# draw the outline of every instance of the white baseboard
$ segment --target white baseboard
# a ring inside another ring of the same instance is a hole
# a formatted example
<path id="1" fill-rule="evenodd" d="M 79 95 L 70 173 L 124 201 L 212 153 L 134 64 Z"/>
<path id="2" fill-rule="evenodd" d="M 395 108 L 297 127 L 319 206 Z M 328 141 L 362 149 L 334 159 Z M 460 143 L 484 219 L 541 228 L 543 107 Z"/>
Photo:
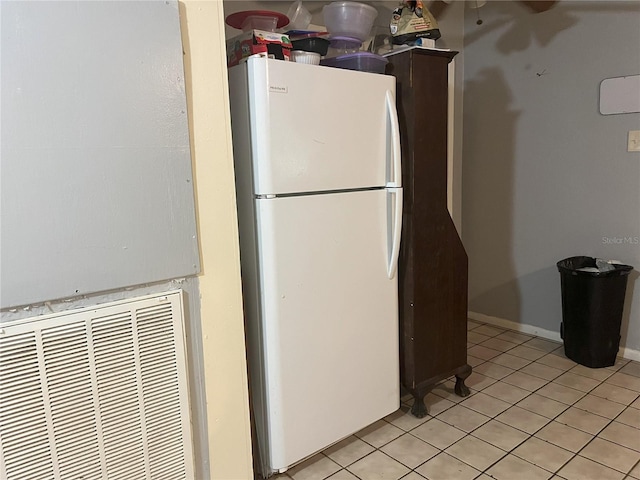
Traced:
<path id="1" fill-rule="evenodd" d="M 547 339 L 561 342 L 562 340 L 559 332 L 549 330 L 530 325 L 520 323 L 509 320 L 491 316 L 469 311 L 468 314 L 468 318 L 472 320 L 497 326 L 520 332 L 538 336 Z"/>
<path id="2" fill-rule="evenodd" d="M 623 358 L 636 361 L 640 361 L 640 351 L 638 350 L 628 348 L 624 347 L 620 347 L 619 353 Z"/>
<path id="3" fill-rule="evenodd" d="M 559 332 L 544 329 L 533 325 L 523 324 L 509 320 L 469 311 L 468 318 L 475 321 L 492 325 L 537 336 L 554 341 L 562 341 Z M 626 359 L 640 361 L 640 351 L 633 349 L 620 346 L 619 355 Z"/>

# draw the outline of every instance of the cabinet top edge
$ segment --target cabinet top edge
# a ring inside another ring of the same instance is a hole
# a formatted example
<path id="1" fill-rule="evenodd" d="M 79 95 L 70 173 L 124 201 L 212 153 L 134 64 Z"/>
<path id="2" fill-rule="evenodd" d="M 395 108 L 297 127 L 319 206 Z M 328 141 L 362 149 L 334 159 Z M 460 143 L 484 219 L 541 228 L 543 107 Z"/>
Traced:
<path id="1" fill-rule="evenodd" d="M 398 57 L 415 54 L 422 56 L 442 57 L 447 58 L 448 62 L 449 62 L 460 52 L 451 50 L 439 50 L 423 48 L 412 48 L 401 52 L 391 55 L 386 56 L 389 61 L 392 62 L 394 57 Z"/>

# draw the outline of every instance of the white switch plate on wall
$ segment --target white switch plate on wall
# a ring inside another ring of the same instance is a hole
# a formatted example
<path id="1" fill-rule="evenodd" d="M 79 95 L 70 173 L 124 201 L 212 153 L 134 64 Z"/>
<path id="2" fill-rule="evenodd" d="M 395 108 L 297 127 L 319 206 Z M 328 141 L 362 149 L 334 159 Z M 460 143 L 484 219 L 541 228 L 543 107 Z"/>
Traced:
<path id="1" fill-rule="evenodd" d="M 640 130 L 632 130 L 628 132 L 628 152 L 640 152 Z"/>

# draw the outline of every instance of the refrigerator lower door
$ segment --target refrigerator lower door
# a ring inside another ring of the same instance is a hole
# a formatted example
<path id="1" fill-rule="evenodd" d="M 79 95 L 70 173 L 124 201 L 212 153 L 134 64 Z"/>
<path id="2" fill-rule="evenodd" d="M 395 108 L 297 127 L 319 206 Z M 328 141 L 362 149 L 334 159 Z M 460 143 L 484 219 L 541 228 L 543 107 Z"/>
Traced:
<path id="1" fill-rule="evenodd" d="M 389 278 L 389 255 L 393 248 L 394 209 L 389 206 L 397 196 L 383 189 L 343 193 L 275 198 L 256 200 L 261 297 L 264 377 L 266 394 L 263 412 L 267 435 L 270 467 L 275 471 L 280 471 L 374 422 L 399 408 L 399 379 L 397 277 Z"/>

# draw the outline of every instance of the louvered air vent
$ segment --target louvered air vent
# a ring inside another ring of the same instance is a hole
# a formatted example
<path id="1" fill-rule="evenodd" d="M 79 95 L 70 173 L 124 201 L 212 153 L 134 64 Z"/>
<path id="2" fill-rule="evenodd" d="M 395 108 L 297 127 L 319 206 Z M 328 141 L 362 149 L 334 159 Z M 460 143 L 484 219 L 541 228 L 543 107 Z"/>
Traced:
<path id="1" fill-rule="evenodd" d="M 180 292 L 170 292 L 100 306 L 2 324 L 0 336 L 0 479 L 17 480 L 71 479 L 76 480 L 102 479 L 115 480 L 176 480 L 193 478 L 193 459 L 184 343 L 182 297 Z"/>

